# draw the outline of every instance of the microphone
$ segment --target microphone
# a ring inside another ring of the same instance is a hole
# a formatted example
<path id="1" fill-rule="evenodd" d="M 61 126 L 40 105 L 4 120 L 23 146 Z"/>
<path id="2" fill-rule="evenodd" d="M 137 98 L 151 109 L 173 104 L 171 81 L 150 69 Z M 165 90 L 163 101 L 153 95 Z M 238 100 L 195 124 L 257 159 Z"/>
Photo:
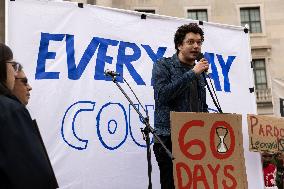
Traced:
<path id="1" fill-rule="evenodd" d="M 105 75 L 108 76 L 114 77 L 119 76 L 120 76 L 120 73 L 115 72 L 107 69 L 107 70 L 104 71 Z"/>
<path id="2" fill-rule="evenodd" d="M 204 59 L 204 54 L 201 52 L 197 55 L 196 60 L 199 62 L 203 57 Z"/>
<path id="3" fill-rule="evenodd" d="M 196 60 L 199 62 L 203 57 L 204 59 L 204 54 L 201 52 L 197 55 Z M 208 74 L 208 69 L 205 70 L 201 73 L 208 75 L 209 73 Z"/>

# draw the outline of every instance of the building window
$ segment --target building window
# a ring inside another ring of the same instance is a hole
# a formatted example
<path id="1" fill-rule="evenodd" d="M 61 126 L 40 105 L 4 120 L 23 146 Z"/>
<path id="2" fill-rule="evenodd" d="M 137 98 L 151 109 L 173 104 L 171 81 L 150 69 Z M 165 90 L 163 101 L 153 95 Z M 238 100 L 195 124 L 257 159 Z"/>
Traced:
<path id="1" fill-rule="evenodd" d="M 96 0 L 87 0 L 87 4 L 96 5 Z"/>
<path id="2" fill-rule="evenodd" d="M 155 14 L 155 10 L 153 9 L 135 9 L 135 11 L 147 13 L 150 13 Z"/>
<path id="3" fill-rule="evenodd" d="M 267 79 L 266 74 L 265 59 L 257 59 L 253 60 L 254 69 L 254 73 L 255 83 L 256 89 L 267 89 Z"/>
<path id="4" fill-rule="evenodd" d="M 187 10 L 187 17 L 194 20 L 207 21 L 208 21 L 207 9 L 190 9 L 192 10 Z"/>
<path id="5" fill-rule="evenodd" d="M 250 8 L 242 8 L 240 9 L 241 23 L 242 26 L 248 25 L 251 33 L 260 33 L 262 32 L 261 23 L 260 12 L 260 8 L 258 7 L 252 7 Z"/>

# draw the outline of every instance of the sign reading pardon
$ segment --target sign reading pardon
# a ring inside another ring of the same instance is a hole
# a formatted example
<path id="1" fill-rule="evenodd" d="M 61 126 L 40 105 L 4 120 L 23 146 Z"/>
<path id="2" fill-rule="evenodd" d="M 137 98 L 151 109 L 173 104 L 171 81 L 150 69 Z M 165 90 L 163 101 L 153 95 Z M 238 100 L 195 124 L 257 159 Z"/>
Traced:
<path id="1" fill-rule="evenodd" d="M 175 159 L 173 163 L 175 186 L 178 189 L 197 189 L 201 188 L 210 189 L 223 189 L 227 188 L 236 189 L 248 189 L 247 180 L 244 162 L 241 115 L 233 114 L 220 114 L 198 113 L 171 112 L 172 146 Z"/>
<path id="2" fill-rule="evenodd" d="M 247 118 L 248 124 L 250 143 L 250 151 L 269 152 L 283 152 L 284 150 L 284 119 L 282 118 L 278 118 L 270 116 L 265 116 L 248 114 Z"/>

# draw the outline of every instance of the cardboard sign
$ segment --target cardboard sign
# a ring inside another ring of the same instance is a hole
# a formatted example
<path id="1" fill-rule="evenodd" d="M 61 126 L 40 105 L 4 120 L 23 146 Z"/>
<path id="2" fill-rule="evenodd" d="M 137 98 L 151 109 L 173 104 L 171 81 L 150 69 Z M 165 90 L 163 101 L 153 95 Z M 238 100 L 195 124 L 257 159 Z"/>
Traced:
<path id="1" fill-rule="evenodd" d="M 225 188 L 238 189 L 248 189 L 243 149 L 242 134 L 241 115 L 233 114 L 222 114 L 171 112 L 172 147 L 174 158 L 173 164 L 175 185 L 176 189 L 198 189 L 202 188 L 209 189 L 221 189 Z"/>
<path id="2" fill-rule="evenodd" d="M 284 118 L 279 118 L 268 116 L 264 116 L 248 114 L 247 118 L 250 142 L 250 148 L 249 146 L 250 151 L 269 152 L 283 152 L 284 150 Z"/>

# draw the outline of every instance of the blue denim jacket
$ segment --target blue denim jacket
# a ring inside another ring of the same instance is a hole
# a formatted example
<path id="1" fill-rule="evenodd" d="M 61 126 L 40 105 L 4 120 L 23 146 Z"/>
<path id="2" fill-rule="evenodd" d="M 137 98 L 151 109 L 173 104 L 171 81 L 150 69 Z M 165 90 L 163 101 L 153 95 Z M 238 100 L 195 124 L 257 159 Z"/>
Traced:
<path id="1" fill-rule="evenodd" d="M 208 107 L 206 103 L 206 97 L 205 84 L 204 79 L 202 75 L 198 76 L 187 66 L 182 64 L 179 60 L 176 53 L 172 57 L 168 58 L 163 58 L 157 61 L 157 62 L 153 67 L 152 74 L 154 93 L 155 104 L 154 123 L 157 136 L 158 135 L 168 136 L 171 133 L 170 128 L 170 111 L 183 112 L 191 112 L 190 99 L 190 86 L 193 79 L 198 79 L 198 100 L 199 98 L 198 106 L 199 112 L 208 112 Z"/>

